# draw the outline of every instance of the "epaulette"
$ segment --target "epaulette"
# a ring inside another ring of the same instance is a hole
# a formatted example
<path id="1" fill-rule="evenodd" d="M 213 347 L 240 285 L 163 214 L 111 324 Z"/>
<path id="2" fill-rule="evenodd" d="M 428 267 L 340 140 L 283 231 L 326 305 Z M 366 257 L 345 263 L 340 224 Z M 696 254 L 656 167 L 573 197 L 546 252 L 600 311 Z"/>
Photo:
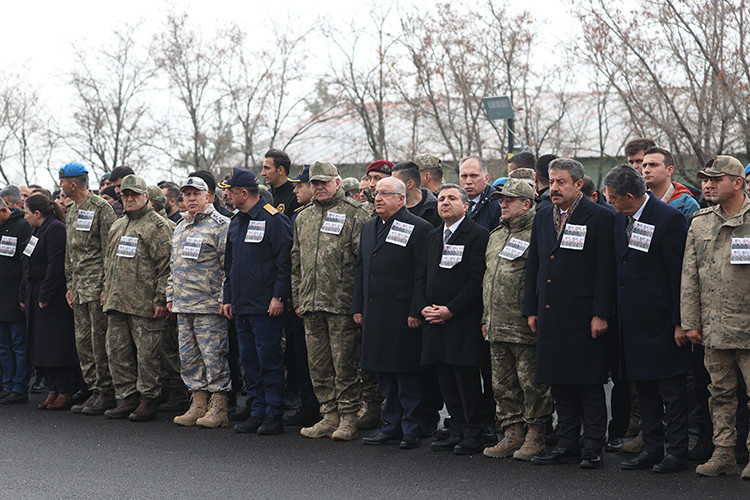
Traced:
<path id="1" fill-rule="evenodd" d="M 360 202 L 351 197 L 348 196 L 343 198 L 345 202 L 346 202 L 351 205 L 358 208 L 363 206 L 364 205 Z"/>
<path id="2" fill-rule="evenodd" d="M 308 203 L 308 204 L 300 206 L 295 209 L 293 213 L 297 213 L 308 207 L 312 206 L 312 202 Z"/>
<path id="3" fill-rule="evenodd" d="M 714 207 L 705 207 L 707 208 L 703 208 L 696 211 L 691 214 L 693 218 L 711 213 L 714 211 Z"/>
<path id="4" fill-rule="evenodd" d="M 279 213 L 279 210 L 278 210 L 270 204 L 268 203 L 266 203 L 263 207 L 266 211 L 272 215 L 275 215 Z"/>
<path id="5" fill-rule="evenodd" d="M 221 214 L 216 211 L 215 211 L 211 213 L 211 218 L 220 224 L 224 224 L 231 220 L 227 217 Z M 237 214 L 233 214 L 233 216 L 235 215 Z"/>
<path id="6" fill-rule="evenodd" d="M 110 204 L 100 196 L 92 193 L 91 202 L 95 205 L 100 207 L 105 205 L 106 204 Z"/>

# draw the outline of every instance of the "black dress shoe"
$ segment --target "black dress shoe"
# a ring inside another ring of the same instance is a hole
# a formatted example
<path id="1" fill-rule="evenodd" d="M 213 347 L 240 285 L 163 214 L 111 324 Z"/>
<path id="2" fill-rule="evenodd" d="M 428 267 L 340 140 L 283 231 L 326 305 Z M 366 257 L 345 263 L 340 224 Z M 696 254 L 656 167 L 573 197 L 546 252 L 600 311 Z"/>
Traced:
<path id="1" fill-rule="evenodd" d="M 402 440 L 401 436 L 390 435 L 379 432 L 376 436 L 364 437 L 362 440 L 362 444 L 367 445 L 375 445 L 394 444 Z"/>
<path id="2" fill-rule="evenodd" d="M 622 438 L 618 437 L 610 437 L 606 443 L 605 448 L 605 452 L 617 452 L 621 451 L 623 443 Z"/>
<path id="3" fill-rule="evenodd" d="M 455 446 L 453 450 L 454 454 L 461 455 L 471 455 L 483 452 L 484 447 L 482 439 L 474 438 L 464 438 Z"/>
<path id="4" fill-rule="evenodd" d="M 419 436 L 407 434 L 403 438 L 399 446 L 402 449 L 414 449 L 420 446 L 420 440 Z"/>
<path id="5" fill-rule="evenodd" d="M 592 449 L 586 449 L 582 457 L 579 467 L 583 469 L 598 469 L 603 466 L 603 462 L 601 452 L 596 451 Z"/>
<path id="6" fill-rule="evenodd" d="M 430 445 L 431 451 L 453 451 L 456 445 L 461 441 L 461 437 L 449 437 L 446 439 L 433 441 Z"/>
<path id="7" fill-rule="evenodd" d="M 650 453 L 643 451 L 634 459 L 623 461 L 620 464 L 620 468 L 624 470 L 639 470 L 651 468 L 662 460 L 663 456 L 662 454 Z"/>
<path id="8" fill-rule="evenodd" d="M 37 378 L 30 388 L 30 392 L 33 394 L 40 394 L 46 392 L 47 392 L 44 386 L 44 381 L 43 377 L 37 377 Z"/>
<path id="9" fill-rule="evenodd" d="M 1 390 L 3 391 L 0 391 L 0 401 L 1 401 L 6 397 L 10 395 L 12 391 L 5 390 Z"/>
<path id="10" fill-rule="evenodd" d="M 652 467 L 651 471 L 658 473 L 672 473 L 681 471 L 686 470 L 687 466 L 687 460 L 683 458 L 679 458 L 671 454 L 667 454 L 662 461 Z"/>
<path id="11" fill-rule="evenodd" d="M 579 449 L 569 449 L 558 447 L 553 450 L 550 454 L 542 456 L 536 456 L 532 458 L 531 462 L 536 465 L 549 465 L 566 464 L 572 458 L 578 458 L 582 455 Z"/>
<path id="12" fill-rule="evenodd" d="M 438 429 L 433 432 L 433 436 L 437 440 L 445 440 L 450 438 L 450 434 L 449 429 L 445 428 L 442 428 Z"/>
<path id="13" fill-rule="evenodd" d="M 234 430 L 239 433 L 257 433 L 258 430 L 263 423 L 264 417 L 262 416 L 250 416 L 246 421 L 239 423 L 234 426 Z"/>
<path id="14" fill-rule="evenodd" d="M 28 395 L 26 394 L 12 391 L 1 400 L 0 399 L 0 403 L 4 405 L 17 405 L 24 404 L 28 402 Z"/>

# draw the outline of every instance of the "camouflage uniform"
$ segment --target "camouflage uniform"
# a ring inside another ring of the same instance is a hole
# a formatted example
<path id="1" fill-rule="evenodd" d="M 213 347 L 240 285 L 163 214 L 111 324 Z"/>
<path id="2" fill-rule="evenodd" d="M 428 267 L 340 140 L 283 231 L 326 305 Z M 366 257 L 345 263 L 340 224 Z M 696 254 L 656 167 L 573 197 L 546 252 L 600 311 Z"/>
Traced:
<path id="1" fill-rule="evenodd" d="M 536 336 L 530 329 L 522 313 L 527 249 L 511 260 L 500 255 L 513 237 L 528 244 L 530 240 L 535 211 L 533 207 L 525 213 L 508 221 L 502 220 L 499 226 L 491 232 L 486 252 L 487 267 L 483 282 L 483 293 L 484 309 L 482 323 L 486 326 L 487 338 L 491 343 L 492 381 L 496 404 L 497 420 L 503 430 L 513 424 L 524 423 L 531 425 L 544 424 L 549 421 L 552 413 L 552 403 L 549 386 L 534 383 L 536 348 Z M 527 183 L 523 180 L 509 180 L 509 189 L 516 183 Z M 534 190 L 528 190 L 527 197 L 534 198 Z"/>
<path id="2" fill-rule="evenodd" d="M 371 217 L 358 201 L 346 197 L 340 187 L 333 197 L 322 202 L 316 200 L 301 211 L 295 220 L 294 237 L 292 252 L 292 285 L 293 301 L 304 316 L 310 373 L 314 389 L 320 403 L 322 413 L 337 411 L 343 414 L 359 411 L 360 387 L 357 374 L 358 349 L 361 342 L 361 332 L 350 315 L 356 257 L 359 250 L 360 234 L 363 225 Z M 344 215 L 344 221 L 338 235 L 322 231 L 328 213 Z"/>
<path id="3" fill-rule="evenodd" d="M 217 313 L 222 297 L 224 270 L 224 255 L 230 220 L 219 213 L 209 204 L 205 212 L 196 213 L 192 222 L 185 218 L 178 224 L 172 237 L 171 273 L 166 290 L 167 301 L 172 303 L 172 311 L 178 315 L 179 338 L 179 350 L 182 379 L 191 391 L 229 392 L 231 388 L 228 360 L 228 343 L 227 320 Z M 186 247 L 198 248 L 197 258 L 187 258 Z M 190 245 L 187 238 L 197 238 L 201 240 L 197 245 L 193 239 Z"/>
<path id="4" fill-rule="evenodd" d="M 169 224 L 152 209 L 148 202 L 144 207 L 134 212 L 127 213 L 113 224 L 109 234 L 109 245 L 105 256 L 104 311 L 108 313 L 107 349 L 111 373 L 117 393 L 124 398 L 139 392 L 144 397 L 153 399 L 159 396 L 161 390 L 160 375 L 160 354 L 165 320 L 153 318 L 155 306 L 166 306 L 165 288 L 169 273 L 169 267 L 171 230 Z M 135 244 L 131 247 L 132 257 L 117 255 L 121 246 L 123 237 L 136 238 Z"/>
<path id="5" fill-rule="evenodd" d="M 111 205 L 97 195 L 90 192 L 80 205 L 71 200 L 67 205 L 66 226 L 67 231 L 65 272 L 68 290 L 72 292 L 72 299 L 75 327 L 75 339 L 82 375 L 89 389 L 93 391 L 108 392 L 113 390 L 112 378 L 109 370 L 106 347 L 107 319 L 102 310 L 100 299 L 104 280 L 104 256 L 108 242 L 108 233 L 116 217 Z"/>

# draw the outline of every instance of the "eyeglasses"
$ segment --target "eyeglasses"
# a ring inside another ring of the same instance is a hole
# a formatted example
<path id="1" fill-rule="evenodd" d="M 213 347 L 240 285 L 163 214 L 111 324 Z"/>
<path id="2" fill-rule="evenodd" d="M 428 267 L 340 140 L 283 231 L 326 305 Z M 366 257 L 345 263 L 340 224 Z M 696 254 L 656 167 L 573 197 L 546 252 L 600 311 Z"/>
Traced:
<path id="1" fill-rule="evenodd" d="M 380 196 L 399 195 L 400 193 L 385 191 L 375 191 L 372 193 L 374 197 Z"/>

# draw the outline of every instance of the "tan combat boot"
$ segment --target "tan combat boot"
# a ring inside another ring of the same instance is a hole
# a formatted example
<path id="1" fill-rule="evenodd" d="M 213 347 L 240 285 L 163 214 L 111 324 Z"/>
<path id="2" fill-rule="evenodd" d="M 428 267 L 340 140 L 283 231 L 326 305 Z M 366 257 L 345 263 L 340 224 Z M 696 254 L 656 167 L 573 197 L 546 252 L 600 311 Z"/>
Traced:
<path id="1" fill-rule="evenodd" d="M 196 424 L 203 427 L 209 428 L 226 427 L 229 422 L 227 412 L 227 401 L 228 397 L 226 393 L 213 393 L 208 404 L 208 408 L 204 416 L 196 420 Z"/>
<path id="2" fill-rule="evenodd" d="M 366 403 L 366 411 L 357 420 L 357 428 L 365 430 L 368 429 L 373 429 L 383 427 L 385 423 L 382 418 L 383 415 L 382 410 L 382 405 L 376 403 L 374 404 Z"/>
<path id="3" fill-rule="evenodd" d="M 302 436 L 315 439 L 325 437 L 331 437 L 334 431 L 339 427 L 340 421 L 339 415 L 337 411 L 323 413 L 323 419 L 321 420 L 311 427 L 301 428 L 300 433 Z"/>
<path id="4" fill-rule="evenodd" d="M 358 437 L 357 428 L 357 415 L 355 411 L 351 413 L 342 414 L 338 428 L 333 433 L 331 436 L 333 440 L 337 440 L 350 441 Z"/>
<path id="5" fill-rule="evenodd" d="M 524 441 L 523 434 L 523 424 L 519 423 L 508 425 L 504 430 L 504 436 L 500 442 L 493 446 L 484 449 L 483 454 L 488 457 L 495 458 L 502 458 L 510 456 L 523 445 Z"/>
<path id="6" fill-rule="evenodd" d="M 750 480 L 750 462 L 743 470 L 741 475 L 741 479 L 746 480 Z"/>
<path id="7" fill-rule="evenodd" d="M 529 461 L 534 457 L 538 455 L 544 451 L 545 447 L 544 437 L 546 426 L 545 424 L 538 424 L 536 425 L 530 425 L 523 444 L 519 450 L 515 451 L 512 458 L 520 460 Z"/>
<path id="8" fill-rule="evenodd" d="M 696 473 L 704 476 L 715 477 L 721 474 L 737 474 L 738 470 L 733 447 L 726 447 L 716 446 L 713 455 L 707 462 L 696 467 Z"/>
<path id="9" fill-rule="evenodd" d="M 205 415 L 207 410 L 208 392 L 206 391 L 194 391 L 191 396 L 191 403 L 190 407 L 186 413 L 182 415 L 174 417 L 173 422 L 176 424 L 184 426 L 191 426 L 195 425 L 197 420 Z"/>

